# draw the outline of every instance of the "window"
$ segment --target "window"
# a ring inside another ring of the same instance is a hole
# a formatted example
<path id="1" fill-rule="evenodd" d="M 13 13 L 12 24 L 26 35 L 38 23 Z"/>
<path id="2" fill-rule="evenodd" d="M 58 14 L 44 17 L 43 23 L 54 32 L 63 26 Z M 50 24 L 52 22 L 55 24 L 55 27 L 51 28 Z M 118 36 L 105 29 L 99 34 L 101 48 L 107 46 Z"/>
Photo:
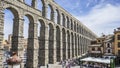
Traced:
<path id="1" fill-rule="evenodd" d="M 109 48 L 110 47 L 110 43 L 107 43 L 107 47 Z"/>
<path id="2" fill-rule="evenodd" d="M 98 47 L 98 51 L 101 51 L 101 49 L 102 48 Z"/>
<path id="3" fill-rule="evenodd" d="M 92 51 L 95 51 L 95 48 L 93 46 Z"/>
<path id="4" fill-rule="evenodd" d="M 97 41 L 100 42 L 100 40 Z"/>
<path id="5" fill-rule="evenodd" d="M 98 41 L 91 41 L 91 45 L 94 44 L 98 43 L 96 42 Z"/>
<path id="6" fill-rule="evenodd" d="M 109 48 L 108 51 L 109 54 L 111 52 Z"/>
<path id="7" fill-rule="evenodd" d="M 120 47 L 120 42 L 118 42 L 118 47 Z"/>
<path id="8" fill-rule="evenodd" d="M 110 48 L 111 47 L 111 43 L 109 42 L 107 42 L 106 45 L 107 48 Z"/>
<path id="9" fill-rule="evenodd" d="M 118 40 L 120 40 L 120 35 L 118 35 Z"/>
<path id="10" fill-rule="evenodd" d="M 120 50 L 118 50 L 118 55 L 120 55 Z"/>

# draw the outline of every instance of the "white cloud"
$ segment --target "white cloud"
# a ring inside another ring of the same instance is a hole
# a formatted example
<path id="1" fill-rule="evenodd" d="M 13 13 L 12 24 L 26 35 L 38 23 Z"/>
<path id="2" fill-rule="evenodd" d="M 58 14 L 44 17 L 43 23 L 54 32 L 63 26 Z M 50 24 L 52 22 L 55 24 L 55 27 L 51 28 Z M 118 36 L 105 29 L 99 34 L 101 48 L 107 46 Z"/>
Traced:
<path id="1" fill-rule="evenodd" d="M 119 14 L 120 10 L 120 6 L 115 6 L 110 4 L 102 5 L 104 4 L 100 4 L 98 5 L 97 5 L 94 7 L 92 9 L 88 14 L 89 15 L 81 16 L 77 17 L 79 16 L 76 17 L 87 26 L 92 29 L 95 33 L 100 34 L 97 32 L 101 32 L 100 33 L 108 31 L 109 33 L 114 32 L 110 30 L 114 30 L 112 29 L 116 27 L 117 29 L 118 25 L 116 26 L 112 26 L 115 24 L 120 24 L 117 22 L 120 22 L 120 12 Z M 109 27 L 108 25 L 109 23 Z"/>

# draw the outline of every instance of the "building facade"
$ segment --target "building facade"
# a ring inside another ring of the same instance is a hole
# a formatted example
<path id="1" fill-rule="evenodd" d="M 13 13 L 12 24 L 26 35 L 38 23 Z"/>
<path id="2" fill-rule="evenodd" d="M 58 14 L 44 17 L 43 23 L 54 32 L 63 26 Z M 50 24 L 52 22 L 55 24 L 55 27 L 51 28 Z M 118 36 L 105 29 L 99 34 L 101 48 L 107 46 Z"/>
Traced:
<path id="1" fill-rule="evenodd" d="M 116 64 L 120 65 L 120 28 L 119 28 L 115 30 L 114 31 L 114 53 L 117 57 L 116 60 Z"/>
<path id="2" fill-rule="evenodd" d="M 114 53 L 114 35 L 107 35 L 105 38 L 103 49 L 104 49 L 103 57 L 106 58 L 110 59 L 114 58 L 115 54 Z"/>
<path id="3" fill-rule="evenodd" d="M 97 38 L 97 39 L 92 41 L 91 44 L 90 46 L 89 44 L 89 51 L 90 53 L 89 54 L 93 56 L 91 57 L 102 57 L 108 59 L 114 59 L 115 57 L 115 61 L 117 65 L 120 65 L 120 28 L 118 28 L 114 30 L 114 34 L 107 35 L 103 35 L 102 37 Z"/>
<path id="4" fill-rule="evenodd" d="M 94 57 L 102 57 L 103 55 L 103 43 L 105 39 L 103 35 L 102 37 L 97 38 L 91 41 L 91 45 L 88 46 L 89 50 L 88 49 L 89 55 L 89 56 Z"/>
<path id="5" fill-rule="evenodd" d="M 87 52 L 87 45 L 89 45 L 91 40 L 97 37 L 96 36 L 90 29 L 89 29 L 78 20 L 65 10 L 52 0 L 41 0 L 42 6 L 42 10 L 38 10 L 37 8 L 38 2 L 40 0 L 29 0 L 31 1 L 31 5 L 28 5 L 26 2 L 25 4 L 25 0 L 0 0 L 0 51 L 0 68 L 1 68 L 2 64 L 2 50 L 3 48 L 1 47 L 4 34 L 3 32 L 4 28 L 4 10 L 6 10 L 6 9 L 11 11 L 14 17 L 13 22 L 13 29 L 11 45 L 11 51 L 14 51 L 18 53 L 18 56 L 23 56 L 23 52 L 24 46 L 23 47 L 24 42 L 23 30 L 26 28 L 23 28 L 24 22 L 24 16 L 26 16 L 28 18 L 29 22 L 28 36 L 27 43 L 27 58 L 26 67 L 29 68 L 35 68 L 40 65 L 41 66 L 43 66 L 49 64 L 53 64 L 62 60 L 76 58 L 81 55 Z M 50 17 L 49 19 L 48 17 L 48 12 Z M 42 26 L 38 26 L 39 23 Z M 38 32 L 39 34 L 41 36 L 38 36 Z M 50 10 L 47 9 L 49 8 Z"/>

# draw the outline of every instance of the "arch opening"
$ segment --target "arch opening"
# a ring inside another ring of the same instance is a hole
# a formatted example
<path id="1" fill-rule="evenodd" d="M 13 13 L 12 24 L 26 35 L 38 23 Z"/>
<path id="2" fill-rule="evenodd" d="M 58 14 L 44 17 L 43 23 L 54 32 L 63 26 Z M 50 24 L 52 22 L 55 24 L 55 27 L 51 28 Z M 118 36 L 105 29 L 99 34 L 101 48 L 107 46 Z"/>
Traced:
<path id="1" fill-rule="evenodd" d="M 39 19 L 39 22 L 40 26 L 38 26 L 38 32 L 39 30 L 38 34 L 39 32 L 38 36 L 39 48 L 39 53 L 38 60 L 39 58 L 38 64 L 41 66 L 45 64 L 45 37 L 46 33 L 45 30 L 46 32 L 45 22 L 41 19 Z"/>
<path id="2" fill-rule="evenodd" d="M 61 25 L 65 27 L 65 16 L 62 12 L 62 24 Z"/>
<path id="3" fill-rule="evenodd" d="M 68 57 L 70 60 L 70 52 L 71 54 L 70 49 L 70 35 L 69 31 L 67 31 L 67 35 L 68 47 Z"/>
<path id="4" fill-rule="evenodd" d="M 52 24 L 50 23 L 48 28 L 49 30 L 49 47 L 48 45 L 49 53 L 49 63 L 52 64 L 54 63 L 54 29 Z"/>
<path id="5" fill-rule="evenodd" d="M 41 0 L 37 0 L 37 9 L 41 11 L 42 11 L 43 3 Z"/>
<path id="6" fill-rule="evenodd" d="M 74 38 L 73 33 L 71 33 L 71 37 L 72 45 L 71 44 L 72 50 L 72 59 L 74 56 Z"/>
<path id="7" fill-rule="evenodd" d="M 60 44 L 60 37 L 61 37 L 60 33 L 60 29 L 57 25 L 56 30 L 56 50 L 57 48 L 56 52 L 57 56 L 56 55 L 58 63 L 60 60 L 61 62 L 61 56 L 60 58 L 61 54 L 61 50 L 59 49 L 61 49 Z"/>
<path id="8" fill-rule="evenodd" d="M 32 0 L 24 0 L 25 4 L 26 4 L 30 6 L 32 6 Z"/>
<path id="9" fill-rule="evenodd" d="M 5 23 L 3 25 L 4 25 L 3 32 L 4 33 L 4 37 L 3 37 L 5 40 L 2 41 L 5 42 L 6 44 L 4 44 L 4 47 L 5 45 L 9 45 L 7 50 L 9 51 L 12 50 L 12 51 L 16 51 L 16 52 L 18 51 L 18 44 L 14 42 L 19 40 L 16 37 L 18 37 L 18 28 L 17 27 L 18 24 L 19 24 L 19 15 L 18 15 L 18 11 L 14 8 L 13 7 L 8 7 L 8 8 L 4 9 L 4 12 L 5 14 L 4 14 L 4 21 L 3 22 Z M 13 35 L 14 35 L 14 36 Z M 16 36 L 16 37 L 15 36 Z"/>
<path id="10" fill-rule="evenodd" d="M 63 60 L 67 59 L 66 58 L 66 36 L 65 29 L 62 29 L 62 36 L 63 48 Z"/>
<path id="11" fill-rule="evenodd" d="M 48 5 L 48 10 L 47 15 L 47 19 L 52 20 L 53 18 L 54 10 L 53 12 L 53 8 L 49 3 Z"/>

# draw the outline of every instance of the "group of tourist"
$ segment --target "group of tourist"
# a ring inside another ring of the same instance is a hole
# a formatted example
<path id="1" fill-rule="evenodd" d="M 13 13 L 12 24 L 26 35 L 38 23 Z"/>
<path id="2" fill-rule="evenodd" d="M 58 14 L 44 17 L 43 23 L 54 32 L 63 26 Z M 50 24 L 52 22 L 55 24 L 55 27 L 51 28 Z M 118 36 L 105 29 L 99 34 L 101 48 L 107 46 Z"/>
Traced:
<path id="1" fill-rule="evenodd" d="M 72 66 L 78 65 L 74 62 L 77 60 L 73 59 L 68 59 L 63 61 L 62 62 L 61 60 L 60 65 L 62 65 L 62 68 L 70 68 Z"/>
<path id="2" fill-rule="evenodd" d="M 81 65 L 87 68 L 110 68 L 110 65 L 106 64 L 99 63 L 93 62 L 95 63 L 91 62 L 92 63 L 88 62 L 85 62 Z"/>
<path id="3" fill-rule="evenodd" d="M 23 60 L 19 57 L 18 57 L 16 52 L 11 52 L 11 56 L 9 56 L 6 60 L 6 61 L 8 65 L 6 68 L 9 68 L 7 67 L 12 68 L 20 68 L 20 64 L 22 61 Z"/>

